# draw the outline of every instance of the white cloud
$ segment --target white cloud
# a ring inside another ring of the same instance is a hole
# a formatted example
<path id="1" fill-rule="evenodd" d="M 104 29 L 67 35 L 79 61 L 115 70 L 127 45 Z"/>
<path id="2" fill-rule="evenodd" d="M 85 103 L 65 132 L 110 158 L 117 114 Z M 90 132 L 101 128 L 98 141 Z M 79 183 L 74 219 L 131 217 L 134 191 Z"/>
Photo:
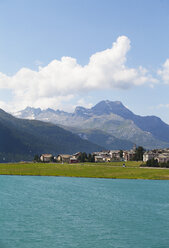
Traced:
<path id="1" fill-rule="evenodd" d="M 85 108 L 89 108 L 93 107 L 93 103 L 86 102 L 86 99 L 82 98 L 80 98 L 77 102 L 76 106 L 75 104 L 73 108 L 73 109 L 78 106 L 85 107 Z"/>
<path id="2" fill-rule="evenodd" d="M 169 84 L 169 60 L 168 58 L 162 66 L 162 69 L 158 70 L 158 75 L 160 75 L 165 83 L 168 84 Z"/>
<path id="3" fill-rule="evenodd" d="M 130 40 L 125 36 L 120 36 L 110 49 L 95 53 L 91 56 L 88 65 L 82 66 L 77 63 L 76 59 L 69 57 L 62 57 L 61 60 L 54 60 L 46 66 L 40 67 L 38 71 L 34 71 L 27 68 L 22 68 L 14 75 L 10 77 L 0 72 L 0 89 L 5 88 L 11 90 L 14 96 L 11 103 L 12 108 L 19 109 L 29 106 L 40 107 L 44 108 L 49 107 L 57 108 L 60 103 L 71 99 L 76 95 L 85 92 L 116 88 L 121 89 L 126 89 L 134 86 L 138 86 L 147 83 L 156 83 L 155 79 L 151 77 L 145 69 L 141 67 L 137 68 L 129 68 L 125 65 L 126 61 L 126 55 L 130 48 Z"/>

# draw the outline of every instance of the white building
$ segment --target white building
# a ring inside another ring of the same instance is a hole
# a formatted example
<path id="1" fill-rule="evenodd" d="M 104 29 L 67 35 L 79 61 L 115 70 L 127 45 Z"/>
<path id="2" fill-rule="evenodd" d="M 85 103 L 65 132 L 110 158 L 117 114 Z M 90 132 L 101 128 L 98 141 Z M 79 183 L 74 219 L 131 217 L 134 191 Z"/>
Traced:
<path id="1" fill-rule="evenodd" d="M 155 158 L 156 154 L 157 153 L 153 153 L 152 151 L 148 151 L 144 153 L 143 156 L 143 162 L 146 162 L 151 159 Z"/>
<path id="2" fill-rule="evenodd" d="M 53 154 L 43 154 L 40 156 L 40 160 L 43 162 L 51 162 L 53 156 L 51 155 Z"/>

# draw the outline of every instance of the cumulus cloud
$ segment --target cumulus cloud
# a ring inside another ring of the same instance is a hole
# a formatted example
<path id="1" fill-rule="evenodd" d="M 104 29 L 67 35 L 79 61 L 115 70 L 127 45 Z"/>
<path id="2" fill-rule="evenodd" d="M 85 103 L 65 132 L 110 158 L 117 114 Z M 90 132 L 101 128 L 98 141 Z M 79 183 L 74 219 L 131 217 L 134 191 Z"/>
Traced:
<path id="1" fill-rule="evenodd" d="M 158 71 L 158 75 L 160 75 L 163 80 L 166 84 L 169 84 L 169 59 L 167 59 L 164 64 L 163 64 L 161 69 L 159 70 Z"/>
<path id="2" fill-rule="evenodd" d="M 46 66 L 42 67 L 39 66 L 38 71 L 34 71 L 27 68 L 22 68 L 14 75 L 10 77 L 0 72 L 0 89 L 5 88 L 11 90 L 13 93 L 12 106 L 18 109 L 28 106 L 40 107 L 44 108 L 49 107 L 57 108 L 59 103 L 70 99 L 75 95 L 94 90 L 113 89 L 113 88 L 124 89 L 145 84 L 146 82 L 153 83 L 157 81 L 151 77 L 145 69 L 141 67 L 137 68 L 128 68 L 126 65 L 126 55 L 130 48 L 130 40 L 125 36 L 120 36 L 113 44 L 111 48 L 94 54 L 90 57 L 88 65 L 82 66 L 78 64 L 75 58 L 67 57 L 62 57 L 61 60 L 54 60 Z"/>

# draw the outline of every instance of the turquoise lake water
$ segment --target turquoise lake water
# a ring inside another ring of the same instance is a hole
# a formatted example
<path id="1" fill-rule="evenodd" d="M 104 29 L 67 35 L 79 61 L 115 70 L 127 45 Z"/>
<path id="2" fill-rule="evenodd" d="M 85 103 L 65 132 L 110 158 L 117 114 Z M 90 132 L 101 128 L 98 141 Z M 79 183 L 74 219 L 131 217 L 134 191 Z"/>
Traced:
<path id="1" fill-rule="evenodd" d="M 61 248 L 127 248 L 169 248 L 169 181 L 128 180 L 93 179 L 77 178 L 51 177 L 0 176 L 0 248 L 52 248 L 56 247 Z"/>

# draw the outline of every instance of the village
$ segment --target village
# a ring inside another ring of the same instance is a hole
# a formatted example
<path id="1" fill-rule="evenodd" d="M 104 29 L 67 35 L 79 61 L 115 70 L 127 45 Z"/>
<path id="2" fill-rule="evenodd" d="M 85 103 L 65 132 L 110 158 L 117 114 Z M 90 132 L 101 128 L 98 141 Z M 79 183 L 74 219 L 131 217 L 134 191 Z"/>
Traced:
<path id="1" fill-rule="evenodd" d="M 148 151 L 143 150 L 145 149 L 141 149 L 140 156 L 136 156 L 138 152 L 138 149 L 135 144 L 132 149 L 128 150 L 110 150 L 97 152 L 93 152 L 90 156 L 92 159 L 88 161 L 90 162 L 101 163 L 106 162 L 127 161 L 133 161 L 137 160 L 141 161 L 146 162 L 151 159 L 157 160 L 160 163 L 167 163 L 169 160 L 169 148 L 163 149 L 155 149 Z M 72 155 L 68 154 L 59 154 L 58 156 L 54 156 L 51 154 L 43 154 L 39 157 L 39 161 L 42 162 L 49 162 L 70 163 L 74 163 L 85 162 L 86 160 L 82 160 L 82 155 L 86 154 L 86 158 L 87 160 L 87 153 L 78 152 Z"/>

